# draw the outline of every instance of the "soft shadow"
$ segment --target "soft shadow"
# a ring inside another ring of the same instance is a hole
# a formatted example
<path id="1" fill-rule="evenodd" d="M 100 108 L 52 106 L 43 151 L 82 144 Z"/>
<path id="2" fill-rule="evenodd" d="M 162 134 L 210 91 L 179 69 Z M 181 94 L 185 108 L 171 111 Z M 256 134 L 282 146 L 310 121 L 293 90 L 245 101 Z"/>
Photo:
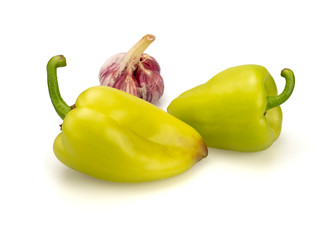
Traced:
<path id="1" fill-rule="evenodd" d="M 217 162 L 221 163 L 225 163 L 234 167 L 245 168 L 249 170 L 260 171 L 268 171 L 274 169 L 279 161 L 281 161 L 281 154 L 280 154 L 283 143 L 279 138 L 272 146 L 265 150 L 257 152 L 238 152 L 229 150 L 225 150 L 209 148 L 209 154 Z"/>
<path id="2" fill-rule="evenodd" d="M 200 169 L 197 164 L 187 171 L 177 176 L 152 182 L 136 183 L 120 183 L 107 181 L 95 178 L 81 173 L 69 168 L 61 163 L 54 156 L 50 156 L 46 161 L 50 161 L 50 166 L 47 166 L 47 171 L 50 171 L 50 177 L 53 184 L 57 189 L 57 191 L 65 197 L 78 199 L 82 201 L 103 201 L 112 202 L 137 198 L 140 198 L 144 196 L 160 193 L 164 191 L 169 191 L 192 180 Z"/>
<path id="3" fill-rule="evenodd" d="M 165 95 L 163 96 L 158 100 L 159 101 L 153 104 L 154 105 L 159 108 L 165 111 L 166 111 L 167 105 L 168 105 L 168 101 Z"/>

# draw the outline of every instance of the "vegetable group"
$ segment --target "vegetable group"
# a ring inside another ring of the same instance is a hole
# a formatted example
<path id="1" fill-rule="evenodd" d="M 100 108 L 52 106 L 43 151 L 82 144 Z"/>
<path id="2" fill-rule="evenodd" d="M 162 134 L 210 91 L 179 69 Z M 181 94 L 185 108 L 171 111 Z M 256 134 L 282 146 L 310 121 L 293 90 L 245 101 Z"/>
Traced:
<path id="1" fill-rule="evenodd" d="M 187 123 L 199 132 L 209 147 L 225 149 L 246 152 L 251 152 L 263 150 L 269 147 L 280 136 L 282 121 L 282 113 L 280 105 L 289 98 L 294 88 L 295 80 L 293 72 L 289 69 L 282 70 L 281 74 L 286 80 L 286 85 L 284 91 L 278 96 L 275 81 L 264 67 L 257 65 L 244 65 L 230 68 L 216 75 L 206 83 L 189 90 L 185 92 L 171 102 L 167 109 L 169 113 Z"/>
<path id="2" fill-rule="evenodd" d="M 119 182 L 141 182 L 157 180 L 177 175 L 189 169 L 198 161 L 207 156 L 207 148 L 199 133 L 187 124 L 149 103 L 128 93 L 110 87 L 102 86 L 92 87 L 80 94 L 72 108 L 67 105 L 60 96 L 56 72 L 57 67 L 66 66 L 66 59 L 60 55 L 52 58 L 47 65 L 49 93 L 53 104 L 59 116 L 63 119 L 62 131 L 54 141 L 54 153 L 62 163 L 78 171 L 101 179 Z"/>
<path id="3" fill-rule="evenodd" d="M 167 109 L 168 113 L 153 105 L 163 94 L 164 86 L 159 65 L 155 59 L 143 52 L 156 38 L 152 35 L 146 35 L 131 48 L 128 53 L 120 53 L 110 58 L 102 67 L 99 74 L 101 86 L 91 87 L 80 94 L 73 106 L 67 105 L 60 94 L 57 78 L 57 68 L 66 66 L 66 59 L 61 55 L 51 58 L 47 65 L 48 85 L 51 101 L 58 115 L 64 120 L 61 126 L 61 132 L 55 139 L 53 148 L 56 156 L 60 161 L 71 168 L 91 176 L 106 180 L 120 182 L 141 182 L 152 181 L 175 176 L 189 169 L 196 163 L 207 156 L 209 147 L 245 152 L 253 152 L 268 149 L 280 135 L 282 124 L 282 112 L 280 107 L 292 94 L 295 84 L 295 77 L 293 72 L 285 67 L 280 74 L 287 81 L 284 90 L 278 95 L 276 84 L 267 69 L 259 65 L 244 65 L 231 68 L 221 72 L 204 84 L 195 87 L 183 93 L 171 102 Z"/>

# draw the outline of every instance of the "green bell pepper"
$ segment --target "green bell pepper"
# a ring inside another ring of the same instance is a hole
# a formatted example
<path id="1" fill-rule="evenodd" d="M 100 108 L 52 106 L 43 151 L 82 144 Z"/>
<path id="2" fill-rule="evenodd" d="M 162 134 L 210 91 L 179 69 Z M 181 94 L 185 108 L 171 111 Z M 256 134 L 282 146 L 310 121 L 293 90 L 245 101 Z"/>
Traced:
<path id="1" fill-rule="evenodd" d="M 244 65 L 227 69 L 215 76 L 206 83 L 189 90 L 183 93 L 171 102 L 167 109 L 169 113 L 187 123 L 199 132 L 209 147 L 246 152 L 251 152 L 263 150 L 269 147 L 280 135 L 282 124 L 282 113 L 280 105 L 288 99 L 292 93 L 295 83 L 295 78 L 293 72 L 289 69 L 283 69 L 281 74 L 286 80 L 285 90 L 279 95 L 277 95 L 277 88 L 273 78 L 269 73 L 266 68 L 258 65 Z"/>
<path id="2" fill-rule="evenodd" d="M 174 176 L 187 170 L 200 160 L 207 156 L 207 148 L 199 133 L 190 126 L 146 101 L 127 93 L 110 87 L 102 86 L 92 87 L 81 93 L 73 107 L 68 106 L 61 97 L 58 86 L 56 69 L 67 65 L 64 56 L 58 55 L 49 60 L 47 67 L 49 92 L 53 105 L 60 117 L 64 120 L 61 128 L 62 132 L 55 139 L 53 147 L 56 157 L 63 163 L 71 168 L 91 176 L 102 179 L 119 182 L 140 182 L 151 181 Z"/>

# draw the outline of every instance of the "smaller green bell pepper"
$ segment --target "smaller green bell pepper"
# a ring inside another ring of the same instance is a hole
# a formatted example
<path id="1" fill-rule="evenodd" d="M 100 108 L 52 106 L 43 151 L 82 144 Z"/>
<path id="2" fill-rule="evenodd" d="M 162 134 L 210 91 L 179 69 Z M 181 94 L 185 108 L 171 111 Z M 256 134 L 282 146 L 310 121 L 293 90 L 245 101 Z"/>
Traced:
<path id="1" fill-rule="evenodd" d="M 282 124 L 282 112 L 280 106 L 283 103 L 289 98 L 293 91 L 295 83 L 295 78 L 293 72 L 289 69 L 283 69 L 280 75 L 286 79 L 286 83 L 284 91 L 278 96 L 275 81 L 265 67 L 257 65 L 244 65 L 227 69 L 215 76 L 206 83 L 189 90 L 183 93 L 171 102 L 167 109 L 169 113 L 187 123 L 199 132 L 209 147 L 225 149 L 246 152 L 251 152 L 263 150 L 271 146 L 272 144 L 280 135 Z"/>

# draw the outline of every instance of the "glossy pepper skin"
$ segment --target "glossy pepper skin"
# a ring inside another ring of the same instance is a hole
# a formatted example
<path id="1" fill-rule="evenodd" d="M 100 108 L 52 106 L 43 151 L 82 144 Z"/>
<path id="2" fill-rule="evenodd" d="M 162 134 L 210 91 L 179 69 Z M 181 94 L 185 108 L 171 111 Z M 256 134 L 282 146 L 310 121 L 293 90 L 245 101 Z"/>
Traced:
<path id="1" fill-rule="evenodd" d="M 64 103 L 57 88 L 51 86 L 57 86 L 56 73 L 56 68 L 66 65 L 64 57 L 60 55 L 52 58 L 47 65 L 48 73 L 48 82 L 51 99 L 59 115 L 63 118 L 62 131 L 55 140 L 53 148 L 56 156 L 62 163 L 78 171 L 97 178 L 119 182 L 145 182 L 175 176 L 189 169 L 198 161 L 207 156 L 207 147 L 198 132 L 188 125 L 146 101 L 125 92 L 106 86 L 100 86 L 89 88 L 79 95 L 72 109 Z"/>
<path id="2" fill-rule="evenodd" d="M 294 88 L 294 76 L 292 71 L 288 69 L 284 69 L 281 74 L 286 80 L 286 87 L 282 94 L 278 96 L 276 84 L 270 74 L 264 66 L 254 65 L 243 65 L 228 69 L 216 75 L 206 83 L 198 86 L 183 93 L 171 102 L 167 109 L 169 113 L 187 123 L 196 129 L 201 135 L 209 147 L 239 151 L 244 152 L 252 152 L 264 150 L 272 145 L 272 144 L 280 135 L 282 124 L 282 112 L 279 105 L 289 98 Z"/>

